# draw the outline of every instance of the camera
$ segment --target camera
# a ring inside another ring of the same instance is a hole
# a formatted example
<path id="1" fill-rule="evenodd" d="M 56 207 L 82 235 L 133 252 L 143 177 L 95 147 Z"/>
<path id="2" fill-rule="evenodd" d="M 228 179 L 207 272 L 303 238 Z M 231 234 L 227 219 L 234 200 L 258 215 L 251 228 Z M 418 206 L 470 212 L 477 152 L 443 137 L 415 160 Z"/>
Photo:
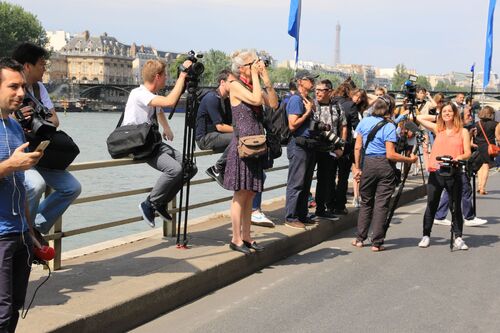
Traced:
<path id="1" fill-rule="evenodd" d="M 183 71 L 187 73 L 186 80 L 189 81 L 199 81 L 201 75 L 204 71 L 205 67 L 204 67 L 203 63 L 199 62 L 199 59 L 203 58 L 203 54 L 198 53 L 198 54 L 192 50 L 188 52 L 186 60 L 190 60 L 193 64 L 187 69 L 185 69 L 181 64 L 179 67 L 179 72 Z"/>
<path id="2" fill-rule="evenodd" d="M 47 108 L 40 102 L 29 92 L 27 90 L 26 95 L 20 108 L 14 113 L 19 122 L 24 129 L 31 132 L 34 136 L 42 138 L 50 138 L 56 130 L 56 126 L 48 120 L 52 115 L 49 109 Z M 33 113 L 29 119 L 26 119 L 20 109 L 25 107 L 30 107 L 33 109 Z"/>
<path id="3" fill-rule="evenodd" d="M 317 137 L 319 141 L 324 142 L 331 146 L 331 150 L 332 150 L 344 147 L 345 144 L 342 139 L 331 130 L 331 126 L 320 121 L 316 119 L 311 119 L 308 129 L 309 131 L 317 133 Z"/>
<path id="4" fill-rule="evenodd" d="M 461 166 L 465 165 L 467 161 L 457 160 L 453 160 L 452 156 L 447 155 L 443 155 L 445 156 L 440 156 L 436 157 L 436 160 L 442 162 L 440 165 L 439 174 L 444 177 L 450 177 L 454 176 Z"/>
<path id="5" fill-rule="evenodd" d="M 264 63 L 265 67 L 269 67 L 271 63 L 271 58 L 267 55 L 263 54 L 259 54 L 261 55 L 258 55 L 258 59 Z"/>
<path id="6" fill-rule="evenodd" d="M 417 91 L 416 82 L 418 77 L 416 75 L 412 75 L 410 74 L 408 78 L 408 80 L 406 80 L 404 84 L 405 90 L 405 96 L 408 101 L 411 105 L 416 105 L 416 89 Z"/>

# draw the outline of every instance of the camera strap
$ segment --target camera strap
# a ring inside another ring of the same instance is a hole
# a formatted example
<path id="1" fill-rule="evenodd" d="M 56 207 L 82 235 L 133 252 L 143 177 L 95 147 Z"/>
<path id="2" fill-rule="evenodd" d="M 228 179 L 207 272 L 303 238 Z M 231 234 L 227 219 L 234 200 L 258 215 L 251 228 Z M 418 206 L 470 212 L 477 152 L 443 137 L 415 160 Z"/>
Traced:
<path id="1" fill-rule="evenodd" d="M 364 162 L 364 160 L 369 143 L 375 138 L 377 132 L 384 126 L 388 123 L 388 119 L 383 119 L 383 120 L 377 123 L 372 129 L 368 135 L 364 146 L 362 150 L 361 162 L 361 166 L 363 166 Z"/>

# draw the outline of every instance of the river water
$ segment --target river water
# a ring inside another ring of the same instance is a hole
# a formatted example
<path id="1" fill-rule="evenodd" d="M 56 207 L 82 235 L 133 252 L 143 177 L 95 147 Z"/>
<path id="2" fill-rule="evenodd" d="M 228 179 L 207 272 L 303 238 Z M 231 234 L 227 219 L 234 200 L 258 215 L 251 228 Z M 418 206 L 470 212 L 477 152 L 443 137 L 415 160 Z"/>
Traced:
<path id="1" fill-rule="evenodd" d="M 106 145 L 106 138 L 114 128 L 120 116 L 120 113 L 104 113 L 75 113 L 59 114 L 60 122 L 60 128 L 69 134 L 80 147 L 81 152 L 74 163 L 96 161 L 110 160 Z M 145 164 L 72 172 L 82 184 L 82 193 L 80 197 L 123 191 L 154 186 L 153 185 L 161 173 Z M 70 230 L 136 216 L 140 216 L 138 205 L 148 194 L 139 195 L 95 202 L 72 205 L 63 216 L 63 230 Z M 144 231 L 151 229 L 142 221 L 121 226 L 70 237 L 63 239 L 63 251 L 70 250 Z M 214 182 L 198 185 L 191 189 L 190 203 L 194 204 L 204 201 L 232 195 L 232 192 L 223 189 Z M 182 150 L 184 123 L 184 114 L 176 114 L 169 122 L 174 134 L 174 140 L 170 144 L 181 152 Z M 230 201 L 215 205 L 191 210 L 189 213 L 190 219 L 229 209 Z M 207 178 L 205 171 L 208 167 L 214 164 L 219 155 L 198 157 L 196 163 L 199 170 L 194 179 Z M 286 182 L 286 170 L 268 173 L 266 187 Z M 277 190 L 264 193 L 263 200 L 284 195 L 286 189 L 282 188 Z M 288 165 L 285 150 L 283 156 L 275 162 L 275 166 Z M 160 228 L 162 224 L 157 218 L 157 224 Z"/>

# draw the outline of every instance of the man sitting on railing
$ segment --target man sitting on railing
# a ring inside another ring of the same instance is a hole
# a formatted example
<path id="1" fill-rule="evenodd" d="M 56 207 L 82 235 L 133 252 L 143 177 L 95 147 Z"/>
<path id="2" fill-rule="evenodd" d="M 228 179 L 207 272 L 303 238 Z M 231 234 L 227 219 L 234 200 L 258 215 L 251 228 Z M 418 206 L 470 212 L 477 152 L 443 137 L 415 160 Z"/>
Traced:
<path id="1" fill-rule="evenodd" d="M 136 125 L 148 122 L 153 124 L 155 114 L 163 129 L 163 137 L 168 140 L 173 141 L 173 133 L 168 123 L 162 107 L 173 107 L 180 97 L 185 83 L 186 72 L 193 62 L 186 60 L 182 65 L 184 69 L 180 74 L 172 91 L 166 96 L 160 96 L 155 94 L 166 86 L 166 63 L 159 60 L 148 60 L 142 69 L 143 85 L 132 90 L 126 104 L 122 125 Z M 166 143 L 162 142 L 160 146 L 146 161 L 150 166 L 162 172 L 162 174 L 154 186 L 149 196 L 139 205 L 144 221 L 151 227 L 155 227 L 155 210 L 164 220 L 173 221 L 167 210 L 167 203 L 171 201 L 183 185 L 182 154 Z"/>
<path id="2" fill-rule="evenodd" d="M 233 136 L 233 132 L 231 110 L 229 102 L 229 86 L 228 79 L 234 79 L 230 70 L 224 69 L 219 74 L 217 78 L 219 85 L 217 89 L 207 92 L 201 99 L 197 114 L 196 123 L 196 133 L 195 137 L 198 147 L 203 150 L 212 150 L 216 152 L 224 152 L 215 165 L 206 170 L 207 175 L 214 179 L 222 188 L 223 184 L 223 177 L 226 164 L 227 154 L 227 148 Z"/>

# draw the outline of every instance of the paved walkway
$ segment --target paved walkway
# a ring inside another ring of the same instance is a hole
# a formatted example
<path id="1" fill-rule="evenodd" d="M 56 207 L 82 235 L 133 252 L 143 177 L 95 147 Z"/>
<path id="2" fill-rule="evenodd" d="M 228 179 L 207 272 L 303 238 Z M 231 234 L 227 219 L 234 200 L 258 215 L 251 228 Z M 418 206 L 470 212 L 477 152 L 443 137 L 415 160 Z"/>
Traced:
<path id="1" fill-rule="evenodd" d="M 277 261 L 315 245 L 342 231 L 354 226 L 358 213 L 351 208 L 351 213 L 337 222 L 323 221 L 305 231 L 288 228 L 282 225 L 283 204 L 282 200 L 264 208 L 278 225 L 274 229 L 253 227 L 254 238 L 267 249 L 262 253 L 246 256 L 228 249 L 231 231 L 229 218 L 218 218 L 189 228 L 190 250 L 175 249 L 175 239 L 161 237 L 161 230 L 151 237 L 84 256 L 63 261 L 63 269 L 53 273 L 51 278 L 40 290 L 27 318 L 19 322 L 18 332 L 121 332 L 153 319 L 165 312 L 169 311 L 251 274 Z M 420 179 L 407 184 L 402 202 L 411 202 L 424 195 Z M 35 289 L 48 273 L 35 268 L 31 276 L 28 299 Z"/>

